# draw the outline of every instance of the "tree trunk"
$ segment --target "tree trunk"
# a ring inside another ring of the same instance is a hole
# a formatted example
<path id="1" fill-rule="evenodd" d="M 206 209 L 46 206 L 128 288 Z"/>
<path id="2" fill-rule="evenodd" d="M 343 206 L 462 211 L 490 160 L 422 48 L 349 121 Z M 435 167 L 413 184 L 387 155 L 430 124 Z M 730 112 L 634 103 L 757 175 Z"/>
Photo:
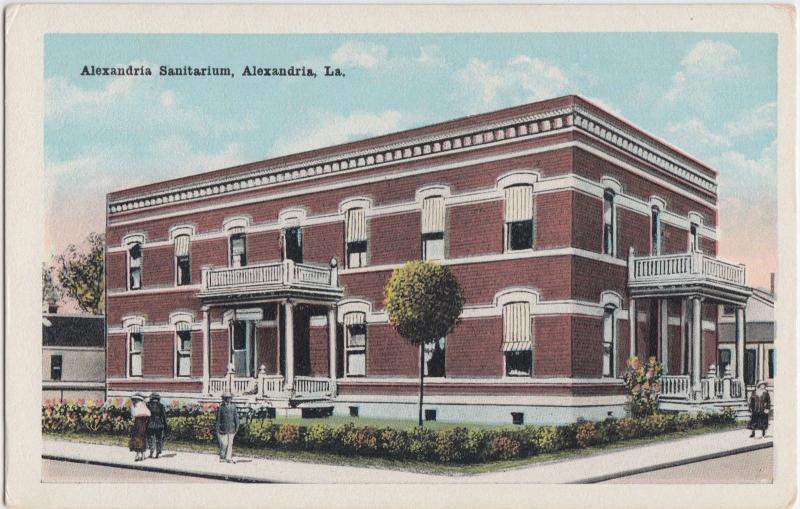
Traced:
<path id="1" fill-rule="evenodd" d="M 421 342 L 419 346 L 420 355 L 419 370 L 419 397 L 418 420 L 418 425 L 423 428 L 423 391 L 424 369 L 424 343 Z"/>

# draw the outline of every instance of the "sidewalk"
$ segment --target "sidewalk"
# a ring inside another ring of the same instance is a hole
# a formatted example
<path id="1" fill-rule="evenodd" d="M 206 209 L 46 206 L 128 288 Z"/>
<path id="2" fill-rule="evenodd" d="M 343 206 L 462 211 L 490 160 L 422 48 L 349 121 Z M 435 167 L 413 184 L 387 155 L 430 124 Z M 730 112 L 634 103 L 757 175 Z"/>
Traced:
<path id="1" fill-rule="evenodd" d="M 705 460 L 772 446 L 773 428 L 765 438 L 750 439 L 748 430 L 740 429 L 651 444 L 578 458 L 539 463 L 515 469 L 474 475 L 452 476 L 428 474 L 383 469 L 295 462 L 289 461 L 252 458 L 238 458 L 238 464 L 219 463 L 217 455 L 211 454 L 167 451 L 167 456 L 134 463 L 132 454 L 125 447 L 89 444 L 56 440 L 44 438 L 42 456 L 46 459 L 58 459 L 110 466 L 245 482 L 278 483 L 353 483 L 356 479 L 359 484 L 386 483 L 591 483 L 682 464 Z"/>

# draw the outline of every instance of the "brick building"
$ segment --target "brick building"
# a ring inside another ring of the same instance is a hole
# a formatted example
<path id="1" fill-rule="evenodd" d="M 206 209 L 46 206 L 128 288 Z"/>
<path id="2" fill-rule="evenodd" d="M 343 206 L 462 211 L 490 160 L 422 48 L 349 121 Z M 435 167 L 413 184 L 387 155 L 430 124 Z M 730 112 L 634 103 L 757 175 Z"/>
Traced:
<path id="1" fill-rule="evenodd" d="M 742 370 L 724 380 L 710 365 L 717 363 L 716 310 L 721 303 L 741 310 L 749 297 L 744 268 L 717 260 L 717 176 L 713 169 L 579 97 L 566 96 L 374 138 L 119 191 L 107 196 L 108 390 L 110 397 L 151 390 L 179 398 L 210 399 L 229 387 L 240 401 L 279 409 L 332 408 L 335 414 L 412 418 L 416 410 L 418 351 L 395 333 L 383 308 L 383 287 L 393 269 L 412 259 L 431 258 L 450 266 L 464 287 L 466 302 L 462 318 L 451 334 L 426 350 L 426 409 L 430 419 L 502 422 L 561 422 L 623 414 L 625 401 L 620 380 L 628 356 L 657 356 L 665 364 L 664 404 L 677 409 L 740 401 Z"/>

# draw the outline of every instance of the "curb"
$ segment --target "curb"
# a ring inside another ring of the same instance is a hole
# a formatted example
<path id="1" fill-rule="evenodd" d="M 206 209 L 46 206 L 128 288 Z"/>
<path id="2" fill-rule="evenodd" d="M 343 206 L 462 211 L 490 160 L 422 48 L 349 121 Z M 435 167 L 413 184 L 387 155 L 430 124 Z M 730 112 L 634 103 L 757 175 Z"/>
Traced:
<path id="1" fill-rule="evenodd" d="M 151 472 L 175 475 L 181 475 L 208 479 L 242 483 L 272 483 L 276 482 L 265 479 L 233 474 L 222 474 L 188 470 L 180 470 L 163 467 L 139 465 L 133 465 L 125 463 L 98 460 L 82 459 L 58 455 L 48 454 L 41 454 L 42 459 L 108 467 Z M 281 484 L 289 484 L 282 481 Z"/>
<path id="2" fill-rule="evenodd" d="M 769 441 L 719 452 L 657 464 L 600 476 L 597 476 L 571 482 L 568 484 L 592 484 L 604 482 L 610 480 L 674 467 L 699 462 L 710 460 L 773 447 L 773 442 Z"/>

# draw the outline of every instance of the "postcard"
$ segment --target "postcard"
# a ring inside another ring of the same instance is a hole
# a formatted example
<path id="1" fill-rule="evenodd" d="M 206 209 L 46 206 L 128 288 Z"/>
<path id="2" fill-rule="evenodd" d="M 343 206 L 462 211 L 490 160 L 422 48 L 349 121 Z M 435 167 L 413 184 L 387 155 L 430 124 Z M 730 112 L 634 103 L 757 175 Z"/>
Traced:
<path id="1" fill-rule="evenodd" d="M 786 507 L 796 495 L 796 393 L 795 10 L 790 6 L 364 6 L 173 6 L 19 5 L 6 10 L 6 52 L 7 504 L 12 507 L 244 506 L 385 507 L 640 507 L 649 499 L 664 507 Z"/>

